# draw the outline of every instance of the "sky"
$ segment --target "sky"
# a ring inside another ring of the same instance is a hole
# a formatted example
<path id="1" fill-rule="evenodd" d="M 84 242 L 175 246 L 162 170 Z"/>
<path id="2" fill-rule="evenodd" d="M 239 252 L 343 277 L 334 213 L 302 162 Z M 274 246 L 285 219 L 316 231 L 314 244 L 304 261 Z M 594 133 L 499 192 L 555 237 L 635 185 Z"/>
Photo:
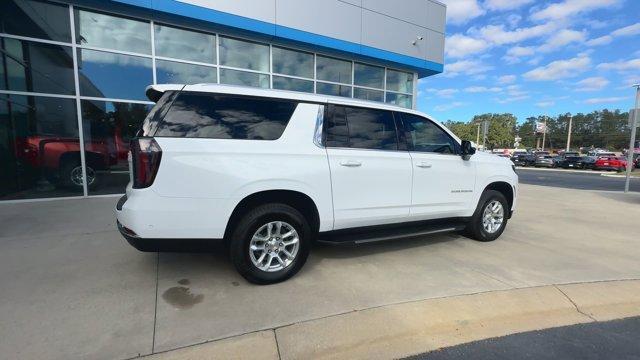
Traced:
<path id="1" fill-rule="evenodd" d="M 469 121 L 475 114 L 492 113 L 513 113 L 522 123 L 527 117 L 541 115 L 555 116 L 562 113 L 585 113 L 606 108 L 627 111 L 634 106 L 635 92 L 631 85 L 640 82 L 640 0 L 439 0 L 447 5 L 447 17 L 444 72 L 419 80 L 417 108 L 442 121 Z"/>

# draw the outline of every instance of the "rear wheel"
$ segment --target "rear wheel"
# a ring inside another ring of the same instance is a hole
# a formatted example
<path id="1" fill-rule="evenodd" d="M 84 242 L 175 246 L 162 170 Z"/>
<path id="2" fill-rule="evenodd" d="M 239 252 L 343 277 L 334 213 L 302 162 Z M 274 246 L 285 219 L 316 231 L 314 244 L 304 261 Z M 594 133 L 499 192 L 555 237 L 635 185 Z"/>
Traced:
<path id="1" fill-rule="evenodd" d="M 72 160 L 64 161 L 60 168 L 60 180 L 62 185 L 68 188 L 83 188 L 83 179 L 82 166 L 77 162 Z M 92 167 L 88 166 L 86 168 L 87 180 L 87 184 L 89 188 L 94 188 L 97 181 L 95 171 Z"/>
<path id="2" fill-rule="evenodd" d="M 270 284 L 283 281 L 295 275 L 305 263 L 309 252 L 311 233 L 311 228 L 302 214 L 294 208 L 285 204 L 274 203 L 260 206 L 249 212 L 238 222 L 230 240 L 229 247 L 231 259 L 238 272 L 250 282 L 258 284 Z"/>
<path id="3" fill-rule="evenodd" d="M 508 219 L 507 215 L 509 210 L 507 200 L 503 194 L 494 190 L 486 190 L 481 197 L 478 206 L 465 230 L 467 235 L 476 240 L 486 242 L 495 240 L 502 234 L 506 226 Z"/>

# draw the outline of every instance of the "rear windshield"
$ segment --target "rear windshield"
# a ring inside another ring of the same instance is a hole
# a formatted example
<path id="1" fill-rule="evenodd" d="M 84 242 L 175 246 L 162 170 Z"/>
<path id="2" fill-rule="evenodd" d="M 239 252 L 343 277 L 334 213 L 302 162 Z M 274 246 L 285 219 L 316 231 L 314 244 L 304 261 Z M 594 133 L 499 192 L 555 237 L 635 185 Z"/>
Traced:
<path id="1" fill-rule="evenodd" d="M 249 97 L 233 95 L 187 92 L 181 92 L 173 102 L 169 110 L 159 124 L 155 136 L 164 137 L 178 137 L 228 139 L 266 140 L 276 140 L 282 135 L 291 117 L 297 106 L 297 102 L 287 100 Z"/>
<path id="2" fill-rule="evenodd" d="M 177 92 L 173 91 L 166 91 L 162 96 L 148 114 L 144 120 L 141 128 L 137 136 L 152 136 L 156 132 L 159 120 L 165 115 L 169 107 Z"/>

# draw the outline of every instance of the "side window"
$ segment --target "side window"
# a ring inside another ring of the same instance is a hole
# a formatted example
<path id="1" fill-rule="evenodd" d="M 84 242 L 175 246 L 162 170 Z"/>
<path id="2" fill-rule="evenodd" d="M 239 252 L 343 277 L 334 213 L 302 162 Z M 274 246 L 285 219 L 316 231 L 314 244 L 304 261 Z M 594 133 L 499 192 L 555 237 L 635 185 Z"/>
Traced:
<path id="1" fill-rule="evenodd" d="M 365 108 L 345 107 L 349 136 L 349 147 L 354 148 L 385 150 L 398 150 L 398 145 L 396 129 L 393 114 L 389 111 Z"/>
<path id="2" fill-rule="evenodd" d="M 325 128 L 324 129 L 325 142 L 324 143 L 326 147 L 349 147 L 349 136 L 345 113 L 345 108 L 341 106 L 328 105 L 327 110 L 327 117 L 324 124 Z"/>
<path id="3" fill-rule="evenodd" d="M 459 145 L 451 136 L 438 126 L 429 120 L 419 116 L 405 113 L 401 113 L 405 134 L 410 151 L 449 154 L 457 154 Z"/>
<path id="4" fill-rule="evenodd" d="M 248 97 L 201 93 L 181 92 L 173 102 L 169 110 L 158 126 L 155 136 L 227 139 L 274 140 L 280 138 L 297 106 L 297 102 L 275 99 L 253 98 Z"/>

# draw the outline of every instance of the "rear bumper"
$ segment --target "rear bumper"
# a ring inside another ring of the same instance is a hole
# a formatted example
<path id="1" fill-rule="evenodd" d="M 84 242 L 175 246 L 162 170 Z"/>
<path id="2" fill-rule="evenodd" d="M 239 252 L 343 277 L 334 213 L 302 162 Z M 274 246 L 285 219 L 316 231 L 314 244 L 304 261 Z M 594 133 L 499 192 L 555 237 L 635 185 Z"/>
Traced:
<path id="1" fill-rule="evenodd" d="M 119 222 L 117 222 L 118 230 L 128 243 L 136 249 L 142 252 L 209 252 L 222 245 L 223 241 L 222 239 L 147 239 L 139 237 L 129 229 L 125 227 Z"/>

